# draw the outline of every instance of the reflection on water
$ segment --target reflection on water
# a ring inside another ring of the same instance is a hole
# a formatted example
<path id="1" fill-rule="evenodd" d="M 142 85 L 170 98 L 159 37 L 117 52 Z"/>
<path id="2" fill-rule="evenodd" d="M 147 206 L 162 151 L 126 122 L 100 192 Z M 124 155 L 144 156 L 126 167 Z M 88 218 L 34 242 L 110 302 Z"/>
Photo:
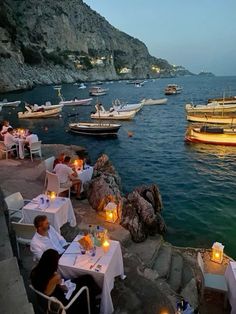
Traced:
<path id="1" fill-rule="evenodd" d="M 236 197 L 236 147 L 230 147 L 196 144 L 187 144 L 183 141 L 187 124 L 185 118 L 185 104 L 193 100 L 195 104 L 202 103 L 208 99 L 221 95 L 223 90 L 229 86 L 236 85 L 236 78 L 201 78 L 197 77 L 191 78 L 165 79 L 147 83 L 140 89 L 124 83 L 109 84 L 109 94 L 100 99 L 108 109 L 113 99 L 122 98 L 128 102 L 136 102 L 143 98 L 157 98 L 164 97 L 163 92 L 165 85 L 174 82 L 184 87 L 183 93 L 176 96 L 169 97 L 167 106 L 146 106 L 131 122 L 121 122 L 122 126 L 117 139 L 104 140 L 72 134 L 67 131 L 69 121 L 88 121 L 90 113 L 95 107 L 87 106 L 77 108 L 69 107 L 63 109 L 62 118 L 43 120 L 18 120 L 16 114 L 17 110 L 3 109 L 3 116 L 9 119 L 15 127 L 24 127 L 33 129 L 45 143 L 60 143 L 81 145 L 87 147 L 93 161 L 103 152 L 108 154 L 122 177 L 124 192 L 129 191 L 138 185 L 143 184 L 157 183 L 160 187 L 164 204 L 164 214 L 168 228 L 167 240 L 179 245 L 199 246 L 210 247 L 215 240 L 224 243 L 228 254 L 236 257 L 236 241 L 235 237 L 236 221 L 235 201 Z M 42 86 L 30 91 L 9 94 L 1 96 L 11 100 L 20 98 L 24 101 L 41 104 L 47 100 L 51 100 L 55 105 L 58 101 L 56 94 L 51 86 Z M 88 90 L 80 90 L 75 86 L 68 84 L 61 87 L 65 98 L 70 99 L 75 97 L 88 98 Z M 133 132 L 133 137 L 128 137 L 128 132 Z M 77 117 L 70 116 L 78 113 Z"/>

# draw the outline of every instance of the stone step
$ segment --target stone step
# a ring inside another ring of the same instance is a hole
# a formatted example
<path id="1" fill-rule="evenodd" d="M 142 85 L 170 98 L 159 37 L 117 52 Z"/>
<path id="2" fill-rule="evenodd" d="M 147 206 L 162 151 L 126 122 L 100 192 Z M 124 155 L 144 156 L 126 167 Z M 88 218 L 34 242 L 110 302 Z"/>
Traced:
<path id="1" fill-rule="evenodd" d="M 167 279 L 169 275 L 171 265 L 172 253 L 172 247 L 170 244 L 164 243 L 160 248 L 156 259 L 153 264 L 152 269 L 156 270 L 158 273 L 160 278 L 165 278 Z"/>
<path id="2" fill-rule="evenodd" d="M 133 243 L 127 248 L 130 253 L 134 254 L 139 256 L 139 257 L 142 261 L 147 267 L 152 268 L 153 264 L 155 261 L 157 257 L 160 248 L 163 242 L 163 240 L 162 236 L 154 236 L 156 237 L 151 237 L 146 240 L 146 241 L 139 243 Z"/>
<path id="3" fill-rule="evenodd" d="M 13 282 L 21 277 L 16 257 L 11 257 L 13 258 L 5 259 L 7 260 L 0 261 L 0 267 L 1 271 L 0 282 L 0 289 L 3 293 L 4 290 L 1 289 L 4 289 L 4 285 Z"/>
<path id="4" fill-rule="evenodd" d="M 176 252 L 174 252 L 172 256 L 171 266 L 170 271 L 169 277 L 167 282 L 174 291 L 178 293 L 180 291 L 182 282 L 183 264 L 183 258 L 180 253 Z"/>

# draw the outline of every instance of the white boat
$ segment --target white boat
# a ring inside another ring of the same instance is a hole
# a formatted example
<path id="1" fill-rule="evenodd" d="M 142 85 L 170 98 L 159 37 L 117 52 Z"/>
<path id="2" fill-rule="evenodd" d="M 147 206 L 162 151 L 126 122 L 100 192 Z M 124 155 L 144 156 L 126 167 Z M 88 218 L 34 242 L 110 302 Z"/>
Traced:
<path id="1" fill-rule="evenodd" d="M 218 102 L 213 102 L 206 105 L 200 105 L 186 104 L 185 108 L 187 113 L 208 113 L 206 112 L 213 113 L 217 113 L 232 112 L 236 112 L 236 102 L 235 105 L 226 104 L 222 104 Z"/>
<path id="2" fill-rule="evenodd" d="M 18 105 L 22 102 L 20 101 L 7 101 L 7 99 L 3 99 L 5 100 L 0 101 L 0 106 L 9 107 L 15 107 L 20 106 Z"/>
<path id="3" fill-rule="evenodd" d="M 79 84 L 78 88 L 81 89 L 86 89 L 86 85 L 84 83 L 80 83 L 82 84 Z"/>
<path id="4" fill-rule="evenodd" d="M 166 104 L 168 100 L 167 98 L 157 99 L 145 99 L 145 98 L 140 102 L 144 105 L 161 105 Z"/>
<path id="5" fill-rule="evenodd" d="M 32 105 L 26 104 L 25 105 L 31 109 L 33 111 L 42 111 L 46 110 L 45 111 L 59 108 L 63 108 L 64 105 L 63 104 L 53 105 L 52 105 L 50 101 L 47 101 L 44 105 L 40 105 L 36 104 Z"/>
<path id="6" fill-rule="evenodd" d="M 186 132 L 185 139 L 188 142 L 197 143 L 212 144 L 217 145 L 236 146 L 236 130 L 233 128 L 214 127 L 210 126 L 204 126 L 196 128 L 197 127 L 189 126 Z"/>
<path id="7" fill-rule="evenodd" d="M 236 123 L 236 114 L 226 115 L 222 115 L 204 114 L 198 114 L 188 113 L 186 117 L 187 120 L 191 122 L 205 123 L 216 124 L 228 124 L 235 125 Z"/>
<path id="8" fill-rule="evenodd" d="M 133 104 L 129 104 L 121 103 L 122 102 L 118 99 L 117 99 L 113 102 L 112 107 L 113 109 L 118 112 L 123 112 L 136 111 L 136 112 L 140 111 L 143 105 L 142 104 L 142 103 Z"/>
<path id="9" fill-rule="evenodd" d="M 101 96 L 106 95 L 109 89 L 102 88 L 99 86 L 95 86 L 91 88 L 90 87 L 89 94 L 92 96 Z"/>
<path id="10" fill-rule="evenodd" d="M 136 113 L 136 111 L 122 112 L 118 112 L 111 108 L 110 111 L 106 111 L 102 105 L 98 104 L 96 106 L 95 104 L 96 112 L 91 114 L 91 118 L 93 119 L 106 120 L 129 120 L 133 119 Z"/>
<path id="11" fill-rule="evenodd" d="M 83 122 L 79 123 L 73 123 L 69 124 L 69 127 L 70 131 L 75 133 L 87 135 L 96 136 L 105 136 L 116 135 L 119 130 L 121 126 L 122 125 L 116 124 L 110 124 L 87 122 Z"/>
<path id="12" fill-rule="evenodd" d="M 177 85 L 178 84 L 168 84 L 166 88 L 165 89 L 165 94 L 168 95 L 174 95 L 179 94 L 181 93 L 183 89 L 182 87 Z"/>
<path id="13" fill-rule="evenodd" d="M 37 118 L 47 118 L 54 117 L 58 116 L 62 109 L 63 108 L 59 108 L 48 110 L 41 111 L 43 110 L 37 111 L 33 111 L 30 107 L 26 106 L 25 107 L 27 111 L 23 112 L 18 112 L 18 118 L 20 119 Z"/>
<path id="14" fill-rule="evenodd" d="M 85 105 L 90 105 L 92 100 L 92 98 L 84 99 L 80 99 L 74 98 L 76 99 L 66 101 L 64 100 L 60 101 L 60 103 L 58 104 L 68 106 Z"/>

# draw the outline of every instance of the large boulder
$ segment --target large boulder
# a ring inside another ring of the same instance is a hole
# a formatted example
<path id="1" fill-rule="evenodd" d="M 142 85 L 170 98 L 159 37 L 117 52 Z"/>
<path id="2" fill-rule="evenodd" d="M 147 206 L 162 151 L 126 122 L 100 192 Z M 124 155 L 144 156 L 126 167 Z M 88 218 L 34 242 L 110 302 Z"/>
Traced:
<path id="1" fill-rule="evenodd" d="M 166 230 L 166 226 L 163 218 L 160 213 L 162 206 L 160 195 L 158 188 L 154 185 L 149 187 L 145 186 L 136 188 L 133 192 L 129 193 L 124 202 L 123 206 L 121 224 L 130 231 L 133 241 L 137 242 L 141 242 L 145 240 L 148 235 L 163 234 Z"/>

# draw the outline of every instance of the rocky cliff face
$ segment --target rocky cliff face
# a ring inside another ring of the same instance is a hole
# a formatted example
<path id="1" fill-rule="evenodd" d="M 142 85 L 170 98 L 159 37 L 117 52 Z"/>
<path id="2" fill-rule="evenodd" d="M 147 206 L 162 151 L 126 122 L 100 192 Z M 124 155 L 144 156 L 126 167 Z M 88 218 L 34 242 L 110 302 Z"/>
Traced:
<path id="1" fill-rule="evenodd" d="M 72 82 L 76 80 L 94 80 L 126 78 L 140 78 L 164 75 L 175 75 L 174 68 L 165 60 L 152 57 L 142 42 L 118 30 L 112 26 L 102 17 L 94 11 L 81 0 L 59 0 L 55 1 L 47 0 L 2 0 L 0 4 L 0 92 L 30 87 L 36 84 L 47 84 L 63 82 Z"/>

